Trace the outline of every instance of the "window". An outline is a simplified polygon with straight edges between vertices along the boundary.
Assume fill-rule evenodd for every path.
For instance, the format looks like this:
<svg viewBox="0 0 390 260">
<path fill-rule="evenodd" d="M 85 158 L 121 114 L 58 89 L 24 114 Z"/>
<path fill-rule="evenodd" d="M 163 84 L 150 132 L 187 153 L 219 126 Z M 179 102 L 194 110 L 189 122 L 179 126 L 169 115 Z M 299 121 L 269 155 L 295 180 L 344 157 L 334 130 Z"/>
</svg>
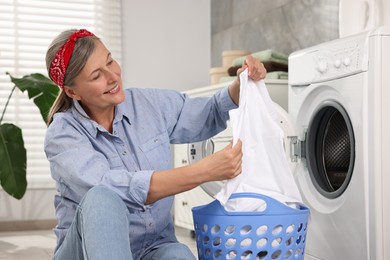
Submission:
<svg viewBox="0 0 390 260">
<path fill-rule="evenodd" d="M 51 0 L 0 0 L 0 116 L 3 111 L 4 106 L 13 86 L 6 72 L 18 78 L 31 73 L 41 73 L 47 76 L 45 61 L 45 56 L 47 48 L 53 39 L 62 31 L 67 29 L 84 28 L 89 30 L 101 38 L 112 53 L 114 58 L 121 64 L 121 0 L 66 0 L 61 1 Z M 43 145 L 46 126 L 41 117 L 39 111 L 32 101 L 28 99 L 27 94 L 16 90 L 12 96 L 2 123 L 9 122 L 22 128 L 25 145 L 27 152 L 27 167 L 28 187 L 34 186 L 37 181 L 47 179 L 50 175 L 49 165 L 43 150 Z"/>
</svg>

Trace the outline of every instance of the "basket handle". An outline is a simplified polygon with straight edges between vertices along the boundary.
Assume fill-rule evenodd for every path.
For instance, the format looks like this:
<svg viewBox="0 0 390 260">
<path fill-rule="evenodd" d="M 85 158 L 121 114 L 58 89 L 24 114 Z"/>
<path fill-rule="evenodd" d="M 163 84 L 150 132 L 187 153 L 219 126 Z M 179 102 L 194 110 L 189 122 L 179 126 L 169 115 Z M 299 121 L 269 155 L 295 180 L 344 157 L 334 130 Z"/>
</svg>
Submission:
<svg viewBox="0 0 390 260">
<path fill-rule="evenodd" d="M 234 193 L 230 196 L 229 200 L 233 199 L 242 198 L 253 198 L 261 200 L 265 202 L 266 206 L 264 210 L 262 211 L 240 212 L 236 212 L 228 211 L 222 206 L 218 200 L 215 200 L 211 203 L 207 205 L 202 207 L 202 211 L 218 212 L 225 215 L 267 215 L 290 214 L 301 214 L 303 210 L 307 209 L 305 206 L 300 204 L 300 209 L 296 209 L 288 206 L 268 196 L 261 194 L 257 193 L 245 192 L 240 193 Z"/>
</svg>

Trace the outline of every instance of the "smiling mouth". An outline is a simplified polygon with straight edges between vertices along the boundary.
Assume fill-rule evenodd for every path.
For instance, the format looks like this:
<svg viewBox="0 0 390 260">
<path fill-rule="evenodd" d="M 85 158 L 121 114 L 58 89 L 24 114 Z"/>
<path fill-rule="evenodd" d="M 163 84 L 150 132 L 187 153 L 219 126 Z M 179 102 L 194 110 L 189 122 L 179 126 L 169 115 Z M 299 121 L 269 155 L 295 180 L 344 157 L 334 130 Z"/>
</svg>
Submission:
<svg viewBox="0 0 390 260">
<path fill-rule="evenodd" d="M 104 92 L 104 94 L 114 94 L 118 92 L 120 88 L 118 83 L 115 87 L 108 91 Z"/>
</svg>

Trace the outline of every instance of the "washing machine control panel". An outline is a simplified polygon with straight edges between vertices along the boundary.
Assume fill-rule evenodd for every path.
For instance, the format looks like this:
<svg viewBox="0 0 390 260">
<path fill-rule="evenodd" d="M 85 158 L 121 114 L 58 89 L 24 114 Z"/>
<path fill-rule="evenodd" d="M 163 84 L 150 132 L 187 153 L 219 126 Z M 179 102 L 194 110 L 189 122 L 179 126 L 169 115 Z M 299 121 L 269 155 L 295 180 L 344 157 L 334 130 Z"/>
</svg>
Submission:
<svg viewBox="0 0 390 260">
<path fill-rule="evenodd" d="M 316 68 L 317 72 L 316 77 L 319 80 L 327 80 L 331 78 L 336 78 L 353 73 L 360 72 L 361 70 L 360 47 L 358 44 L 354 44 L 351 46 L 340 49 L 330 50 L 319 50 L 313 58 L 316 64 Z"/>
<path fill-rule="evenodd" d="M 343 39 L 324 45 L 320 45 L 301 51 L 291 54 L 289 58 L 289 85 L 301 85 L 322 82 L 344 77 L 368 70 L 368 50 L 366 41 L 366 37 L 358 36 Z"/>
</svg>

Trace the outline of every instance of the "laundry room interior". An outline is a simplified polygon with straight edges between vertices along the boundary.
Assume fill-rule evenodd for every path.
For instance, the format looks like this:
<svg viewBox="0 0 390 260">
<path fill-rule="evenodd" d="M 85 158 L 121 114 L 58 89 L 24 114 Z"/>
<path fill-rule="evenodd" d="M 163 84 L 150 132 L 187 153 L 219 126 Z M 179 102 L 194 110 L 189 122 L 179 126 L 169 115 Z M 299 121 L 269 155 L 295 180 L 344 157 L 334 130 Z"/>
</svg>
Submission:
<svg viewBox="0 0 390 260">
<path fill-rule="evenodd" d="M 241 69 L 249 55 L 260 61 L 268 72 L 263 81 L 272 103 L 273 119 L 283 134 L 281 138 L 284 160 L 301 196 L 297 210 L 304 209 L 308 219 L 292 224 L 280 224 L 268 228 L 269 232 L 259 232 L 264 216 L 253 214 L 231 214 L 222 209 L 222 213 L 239 219 L 238 223 L 245 223 L 236 238 L 226 231 L 232 226 L 216 219 L 217 224 L 200 224 L 206 218 L 211 217 L 209 212 L 199 218 L 196 211 L 218 202 L 218 196 L 231 180 L 210 181 L 175 195 L 171 215 L 178 241 L 188 246 L 196 259 L 237 259 L 390 260 L 390 203 L 386 200 L 390 195 L 390 156 L 389 145 L 390 119 L 386 116 L 390 108 L 390 73 L 390 0 L 245 0 L 191 0 L 137 1 L 133 0 L 71 1 L 64 6 L 61 1 L 0 1 L 0 37 L 0 104 L 3 108 L 0 124 L 10 123 L 20 126 L 23 132 L 27 156 L 26 174 L 27 186 L 24 195 L 16 199 L 4 190 L 5 181 L 0 168 L 0 259 L 14 260 L 25 259 L 53 259 L 58 237 L 53 231 L 57 224 L 54 200 L 60 186 L 52 177 L 51 168 L 44 151 L 44 142 L 47 126 L 40 117 L 40 112 L 25 92 L 13 90 L 9 75 L 20 77 L 32 73 L 48 74 L 45 61 L 47 47 L 53 38 L 64 29 L 85 28 L 94 31 L 106 44 L 121 67 L 121 78 L 124 88 L 153 88 L 173 90 L 192 98 L 210 97 L 222 92 L 240 78 Z M 172 168 L 180 168 L 195 164 L 232 144 L 233 138 L 232 122 L 226 121 L 228 128 L 203 141 L 170 144 Z M 56 24 L 48 24 L 56 12 L 65 20 Z M 257 159 L 261 165 L 263 156 Z"/>
</svg>

